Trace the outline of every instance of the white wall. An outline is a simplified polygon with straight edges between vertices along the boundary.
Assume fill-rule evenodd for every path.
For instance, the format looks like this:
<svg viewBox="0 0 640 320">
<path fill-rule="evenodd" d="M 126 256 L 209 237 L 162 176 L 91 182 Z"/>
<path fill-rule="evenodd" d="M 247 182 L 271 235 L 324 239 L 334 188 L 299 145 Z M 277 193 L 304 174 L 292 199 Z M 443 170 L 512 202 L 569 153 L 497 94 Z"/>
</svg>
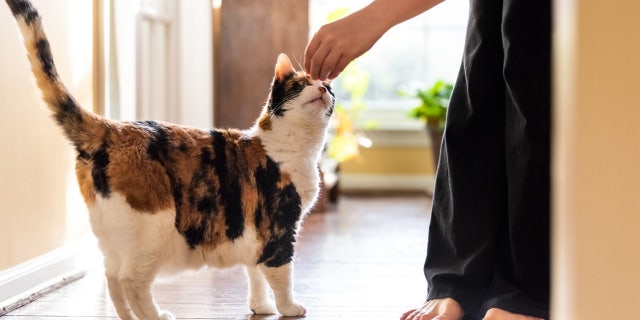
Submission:
<svg viewBox="0 0 640 320">
<path fill-rule="evenodd" d="M 80 199 L 73 171 L 73 151 L 51 118 L 40 97 L 35 85 L 16 24 L 7 6 L 3 3 L 0 7 L 0 42 L 3 48 L 0 52 L 0 130 L 0 211 L 0 271 L 31 259 L 76 240 L 88 232 L 87 216 Z M 81 104 L 90 108 L 92 104 L 92 12 L 91 1 L 80 0 L 49 1 L 45 0 L 34 0 L 35 5 L 40 9 L 58 68 L 64 82 Z"/>
</svg>

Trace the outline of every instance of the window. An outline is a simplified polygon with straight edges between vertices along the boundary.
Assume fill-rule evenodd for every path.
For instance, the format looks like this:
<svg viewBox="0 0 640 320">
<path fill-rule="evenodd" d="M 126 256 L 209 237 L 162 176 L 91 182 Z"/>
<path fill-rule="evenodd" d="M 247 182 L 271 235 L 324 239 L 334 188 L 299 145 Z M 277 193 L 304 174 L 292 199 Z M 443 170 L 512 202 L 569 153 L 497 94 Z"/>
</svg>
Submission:
<svg viewBox="0 0 640 320">
<path fill-rule="evenodd" d="M 175 36 L 170 31 L 175 24 L 171 1 L 154 0 L 120 1 L 100 1 L 102 28 L 102 54 L 104 58 L 104 114 L 110 118 L 127 120 L 140 119 L 175 120 L 168 111 L 167 104 L 174 99 L 175 95 L 168 80 L 175 77 L 170 61 L 175 61 L 175 51 L 169 49 L 175 48 Z"/>
<path fill-rule="evenodd" d="M 177 114 L 177 108 L 170 108 L 177 104 L 176 100 L 177 92 L 176 73 L 177 61 L 176 57 L 177 41 L 176 34 L 177 18 L 175 5 L 174 1 L 154 0 L 143 0 L 136 18 L 136 105 L 137 109 L 136 116 L 142 119 L 148 118 L 167 121 L 179 121 Z"/>
<path fill-rule="evenodd" d="M 439 79 L 451 82 L 455 81 L 461 61 L 468 14 L 468 2 L 464 0 L 448 0 L 427 12 L 400 24 L 390 30 L 376 43 L 372 49 L 356 60 L 357 67 L 370 75 L 370 84 L 365 97 L 366 108 L 358 122 L 372 120 L 376 121 L 378 129 L 401 130 L 421 129 L 423 125 L 418 121 L 408 118 L 407 114 L 409 109 L 419 103 L 411 97 L 402 97 L 397 94 L 400 89 L 412 95 L 416 88 L 429 86 Z M 344 0 L 339 2 L 328 0 L 310 0 L 310 29 L 312 33 L 325 23 L 328 15 L 339 8 L 347 8 L 354 11 L 368 4 L 371 0 Z M 338 101 L 349 101 L 349 94 L 342 87 L 342 80 L 339 76 L 333 84 Z"/>
<path fill-rule="evenodd" d="M 104 69 L 100 73 L 102 77 L 100 87 L 105 115 L 111 118 L 127 120 L 146 119 L 166 121 L 206 128 L 211 127 L 213 118 L 212 74 L 213 70 L 212 60 L 211 9 L 212 4 L 210 0 L 191 0 L 187 1 L 171 0 L 100 0 L 98 17 L 102 20 L 100 27 L 99 53 Z"/>
</svg>

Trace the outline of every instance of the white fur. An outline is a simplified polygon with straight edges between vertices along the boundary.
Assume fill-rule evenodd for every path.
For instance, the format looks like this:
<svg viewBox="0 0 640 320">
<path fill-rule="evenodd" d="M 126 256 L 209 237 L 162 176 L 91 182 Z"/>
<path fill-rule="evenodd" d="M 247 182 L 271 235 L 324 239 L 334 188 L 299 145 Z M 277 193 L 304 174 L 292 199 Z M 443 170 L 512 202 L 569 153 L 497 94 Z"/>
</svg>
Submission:
<svg viewBox="0 0 640 320">
<path fill-rule="evenodd" d="M 289 173 L 301 198 L 303 213 L 307 213 L 311 208 L 319 192 L 319 178 L 317 170 L 318 162 L 324 145 L 329 119 L 328 110 L 333 104 L 333 97 L 323 89 L 321 81 L 315 81 L 312 85 L 305 87 L 298 97 L 288 101 L 283 105 L 285 116 L 272 118 L 273 125 L 271 130 L 262 130 L 259 126 L 255 126 L 251 129 L 250 134 L 260 137 L 268 155 L 280 165 L 281 171 Z M 290 122 L 285 125 L 277 122 Z"/>
</svg>

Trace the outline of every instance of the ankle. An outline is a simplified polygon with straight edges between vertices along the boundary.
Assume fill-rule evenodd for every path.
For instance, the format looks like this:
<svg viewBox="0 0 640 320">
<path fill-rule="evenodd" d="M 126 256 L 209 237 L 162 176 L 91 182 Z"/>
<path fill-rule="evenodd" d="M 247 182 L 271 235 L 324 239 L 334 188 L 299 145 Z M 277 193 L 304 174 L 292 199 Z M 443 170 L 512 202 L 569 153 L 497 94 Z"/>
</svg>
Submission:
<svg viewBox="0 0 640 320">
<path fill-rule="evenodd" d="M 483 320 L 544 320 L 544 319 L 536 317 L 520 314 L 512 313 L 503 309 L 497 308 L 490 308 L 486 313 Z"/>
</svg>

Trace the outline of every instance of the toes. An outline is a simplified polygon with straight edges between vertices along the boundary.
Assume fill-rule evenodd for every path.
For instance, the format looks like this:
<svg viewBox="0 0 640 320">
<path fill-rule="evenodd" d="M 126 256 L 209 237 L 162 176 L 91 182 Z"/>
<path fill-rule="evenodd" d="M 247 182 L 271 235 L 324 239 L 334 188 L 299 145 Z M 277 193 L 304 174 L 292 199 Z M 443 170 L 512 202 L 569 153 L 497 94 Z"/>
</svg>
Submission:
<svg viewBox="0 0 640 320">
<path fill-rule="evenodd" d="M 258 304 L 250 306 L 251 311 L 255 314 L 258 315 L 264 315 L 275 314 L 276 310 L 275 306 L 271 303 L 264 303 L 258 305 Z"/>
<path fill-rule="evenodd" d="M 306 314 L 306 310 L 302 305 L 295 303 L 285 307 L 279 307 L 278 310 L 279 311 L 281 315 L 286 316 L 292 317 L 293 316 L 302 316 Z"/>
</svg>

